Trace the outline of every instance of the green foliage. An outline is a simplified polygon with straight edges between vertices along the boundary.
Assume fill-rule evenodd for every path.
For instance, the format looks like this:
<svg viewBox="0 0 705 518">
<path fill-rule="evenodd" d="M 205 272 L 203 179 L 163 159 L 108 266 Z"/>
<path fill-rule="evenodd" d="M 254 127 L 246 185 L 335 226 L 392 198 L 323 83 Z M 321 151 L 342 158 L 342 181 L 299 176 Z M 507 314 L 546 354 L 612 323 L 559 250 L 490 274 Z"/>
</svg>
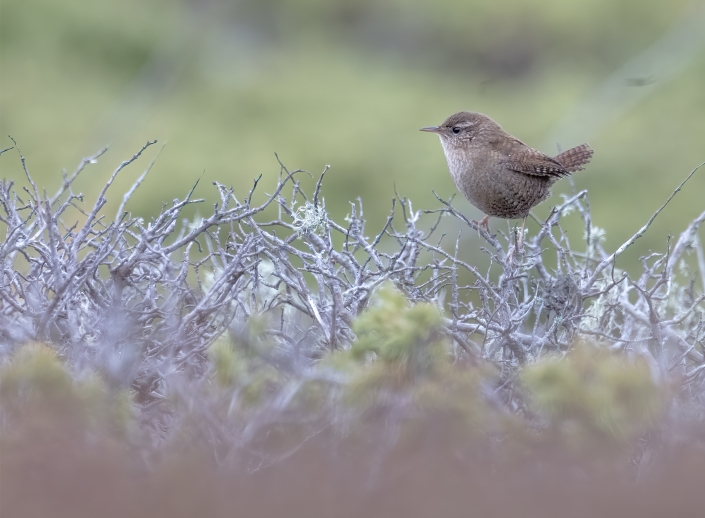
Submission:
<svg viewBox="0 0 705 518">
<path fill-rule="evenodd" d="M 73 381 L 70 375 L 56 357 L 54 350 L 43 344 L 35 343 L 20 348 L 0 372 L 0 396 L 4 404 L 38 406 L 51 408 L 61 404 L 72 398 L 73 394 Z"/>
<path fill-rule="evenodd" d="M 210 357 L 214 367 L 214 377 L 219 386 L 230 387 L 234 385 L 238 380 L 242 379 L 247 370 L 247 362 L 238 353 L 232 341 L 226 338 L 221 338 L 209 348 Z"/>
<path fill-rule="evenodd" d="M 247 406 L 255 405 L 266 395 L 280 385 L 282 375 L 271 364 L 272 346 L 262 335 L 266 327 L 266 321 L 263 317 L 252 316 L 242 327 L 239 331 L 222 337 L 209 348 L 209 354 L 213 367 L 213 377 L 219 387 L 228 391 L 238 390 L 242 398 L 242 402 Z"/>
<path fill-rule="evenodd" d="M 376 295 L 374 304 L 355 321 L 354 329 L 358 336 L 350 351 L 334 353 L 323 361 L 322 365 L 339 369 L 350 375 L 344 397 L 347 404 L 360 409 L 381 408 L 393 401 L 405 401 L 426 419 L 431 415 L 442 416 L 441 421 L 452 423 L 455 436 L 473 437 L 492 431 L 506 434 L 522 443 L 535 440 L 529 432 L 540 422 L 540 440 L 581 450 L 596 447 L 608 452 L 614 447 L 626 444 L 655 425 L 661 417 L 668 395 L 663 386 L 657 385 L 646 361 L 585 344 L 579 344 L 564 357 L 549 356 L 520 369 L 520 395 L 541 418 L 538 422 L 532 417 L 524 420 L 496 411 L 485 398 L 502 382 L 493 365 L 454 362 L 441 333 L 441 316 L 434 306 L 426 304 L 410 305 L 403 295 L 386 285 Z"/>
<path fill-rule="evenodd" d="M 391 419 L 396 422 L 400 440 L 411 444 L 427 435 L 432 428 L 445 444 L 469 445 L 487 438 L 489 434 L 506 437 L 507 451 L 519 452 L 538 440 L 560 451 L 597 452 L 626 451 L 623 447 L 658 423 L 669 394 L 655 382 L 647 362 L 582 343 L 562 357 L 547 357 L 520 369 L 518 395 L 537 414 L 513 415 L 490 403 L 502 382 L 496 367 L 483 363 L 454 361 L 442 332 L 442 318 L 437 308 L 428 304 L 411 305 L 403 295 L 388 285 L 376 292 L 372 304 L 353 324 L 358 338 L 350 350 L 327 353 L 314 369 L 330 369 L 342 375 L 340 384 L 325 382 L 325 377 L 297 378 L 277 367 L 276 353 L 265 337 L 266 321 L 255 317 L 230 336 L 217 341 L 209 350 L 216 390 L 186 392 L 188 412 L 176 433 L 186 438 L 198 437 L 202 424 L 194 410 L 205 404 L 226 422 L 235 414 L 247 423 L 248 415 L 257 415 L 283 387 L 299 386 L 284 415 L 268 414 L 271 436 L 287 445 L 302 433 L 299 423 L 314 422 L 328 414 L 346 433 L 353 431 L 368 440 L 365 434 Z M 97 376 L 79 377 L 67 370 L 52 348 L 43 344 L 31 344 L 18 350 L 0 370 L 0 396 L 6 424 L 28 417 L 34 430 L 80 429 L 106 432 L 114 437 L 125 432 L 130 422 L 129 398 L 123 393 L 111 394 Z M 180 412 L 178 404 L 171 411 Z"/>
<path fill-rule="evenodd" d="M 547 419 L 551 437 L 557 435 L 578 446 L 617 444 L 630 440 L 654 425 L 663 412 L 666 395 L 663 387 L 655 384 L 649 365 L 639 357 L 633 359 L 585 344 L 580 344 L 564 357 L 551 357 L 524 368 L 521 376 L 533 408 Z"/>
<path fill-rule="evenodd" d="M 443 354 L 442 317 L 437 308 L 430 304 L 418 304 L 411 306 L 402 293 L 387 285 L 378 291 L 376 303 L 356 320 L 353 329 L 357 335 L 357 339 L 352 348 L 353 357 L 364 358 L 369 353 L 374 353 L 379 360 L 390 366 L 397 366 L 407 369 L 410 374 L 428 373 L 434 366 L 439 356 Z"/>
<path fill-rule="evenodd" d="M 406 407 L 405 430 L 411 434 L 424 433 L 429 416 L 434 415 L 453 437 L 466 441 L 481 432 L 486 432 L 496 427 L 496 417 L 483 399 L 482 384 L 492 384 L 495 376 L 493 368 L 453 361 L 448 341 L 442 333 L 443 321 L 439 309 L 430 304 L 422 303 L 411 305 L 407 299 L 390 285 L 385 285 L 375 295 L 372 305 L 355 322 L 353 327 L 358 337 L 349 352 L 332 354 L 336 361 L 328 363 L 349 372 L 350 376 L 344 395 L 346 403 L 360 410 L 381 409 L 394 402 Z"/>
<path fill-rule="evenodd" d="M 26 425 L 55 428 L 62 423 L 71 428 L 78 427 L 120 435 L 126 433 L 131 418 L 130 397 L 126 391 L 111 393 L 101 379 L 95 374 L 78 379 L 75 375 L 68 371 L 53 349 L 46 345 L 38 343 L 31 343 L 19 349 L 0 370 L 0 400 L 8 418 L 15 422 L 20 422 Z"/>
</svg>

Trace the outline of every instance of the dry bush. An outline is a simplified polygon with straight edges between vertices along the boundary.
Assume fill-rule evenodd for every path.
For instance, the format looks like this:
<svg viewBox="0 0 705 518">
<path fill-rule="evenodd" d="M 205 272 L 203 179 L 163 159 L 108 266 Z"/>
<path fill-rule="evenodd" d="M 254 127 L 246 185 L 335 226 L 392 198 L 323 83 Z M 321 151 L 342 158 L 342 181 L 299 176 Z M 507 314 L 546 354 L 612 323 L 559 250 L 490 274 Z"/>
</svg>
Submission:
<svg viewBox="0 0 705 518">
<path fill-rule="evenodd" d="M 605 252 L 591 220 L 586 190 L 567 196 L 518 250 L 515 236 L 488 234 L 439 197 L 439 209 L 415 212 L 408 200 L 398 197 L 384 226 L 368 237 L 360 201 L 342 225 L 329 218 L 321 193 L 325 170 L 309 195 L 297 180 L 303 171 L 281 168 L 278 186 L 259 204 L 255 202 L 258 180 L 244 198 L 216 182 L 219 199 L 208 216 L 185 220 L 183 209 L 199 202 L 192 191 L 146 222 L 124 210 L 152 164 L 124 195 L 114 218 L 104 213 L 107 192 L 119 173 L 141 157 L 152 141 L 115 170 L 91 207 L 73 189 L 74 180 L 104 152 L 84 159 L 53 196 L 42 194 L 25 167 L 27 186 L 4 180 L 0 188 L 0 220 L 6 235 L 1 247 L 0 316 L 2 487 L 14 515 L 43 516 L 47 508 L 70 515 L 230 515 L 237 508 L 259 515 L 453 514 L 472 508 L 482 515 L 570 516 L 651 513 L 665 505 L 693 506 L 692 482 L 704 471 L 701 445 L 705 276 L 705 257 L 698 233 L 705 211 L 662 253 L 642 258 L 642 273 L 634 278 L 615 266 L 616 258 L 645 232 L 663 207 L 633 236 L 613 253 Z M 479 234 L 490 265 L 483 269 L 462 258 L 461 230 Z M 562 223 L 569 216 L 583 222 L 584 240 L 572 246 Z M 42 498 L 29 497 L 40 486 Z"/>
</svg>

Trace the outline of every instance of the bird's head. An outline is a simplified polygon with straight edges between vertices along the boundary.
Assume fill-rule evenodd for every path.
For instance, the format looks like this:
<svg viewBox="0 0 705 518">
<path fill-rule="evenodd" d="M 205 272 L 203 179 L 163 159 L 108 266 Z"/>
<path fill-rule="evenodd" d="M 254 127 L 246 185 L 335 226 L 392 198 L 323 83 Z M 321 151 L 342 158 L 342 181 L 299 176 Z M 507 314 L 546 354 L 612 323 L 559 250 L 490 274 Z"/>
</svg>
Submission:
<svg viewBox="0 0 705 518">
<path fill-rule="evenodd" d="M 422 128 L 419 130 L 438 134 L 445 149 L 467 147 L 469 143 L 487 133 L 501 129 L 499 125 L 489 117 L 483 114 L 475 112 L 459 112 L 447 118 L 441 125 Z"/>
</svg>

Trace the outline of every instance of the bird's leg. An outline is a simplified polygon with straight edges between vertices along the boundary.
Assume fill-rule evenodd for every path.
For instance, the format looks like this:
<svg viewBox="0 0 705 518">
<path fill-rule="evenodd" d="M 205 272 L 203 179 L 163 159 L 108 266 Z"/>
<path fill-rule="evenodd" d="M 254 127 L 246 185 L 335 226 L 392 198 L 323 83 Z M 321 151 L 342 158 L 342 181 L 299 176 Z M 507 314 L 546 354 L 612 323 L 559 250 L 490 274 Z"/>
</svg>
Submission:
<svg viewBox="0 0 705 518">
<path fill-rule="evenodd" d="M 523 246 L 524 232 L 526 220 L 526 216 L 522 219 L 522 223 L 519 235 L 517 241 L 517 249 L 521 249 Z"/>
</svg>

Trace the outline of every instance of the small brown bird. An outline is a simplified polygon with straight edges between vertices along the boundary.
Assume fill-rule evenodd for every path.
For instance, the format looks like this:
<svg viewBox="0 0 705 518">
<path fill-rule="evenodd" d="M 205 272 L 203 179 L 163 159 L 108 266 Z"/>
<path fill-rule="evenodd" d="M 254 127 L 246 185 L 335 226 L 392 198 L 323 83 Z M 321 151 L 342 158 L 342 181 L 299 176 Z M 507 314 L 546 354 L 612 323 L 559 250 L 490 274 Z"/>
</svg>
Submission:
<svg viewBox="0 0 705 518">
<path fill-rule="evenodd" d="M 586 144 L 567 150 L 552 158 L 530 147 L 506 132 L 492 119 L 484 114 L 473 112 L 460 112 L 451 116 L 439 126 L 421 128 L 421 130 L 436 133 L 440 138 L 452 178 L 459 191 L 474 205 L 487 215 L 478 223 L 487 228 L 489 216 L 507 219 L 522 219 L 522 229 L 519 240 L 521 244 L 525 222 L 530 209 L 549 197 L 551 185 L 560 178 L 583 169 L 593 155 L 593 150 Z"/>
</svg>

